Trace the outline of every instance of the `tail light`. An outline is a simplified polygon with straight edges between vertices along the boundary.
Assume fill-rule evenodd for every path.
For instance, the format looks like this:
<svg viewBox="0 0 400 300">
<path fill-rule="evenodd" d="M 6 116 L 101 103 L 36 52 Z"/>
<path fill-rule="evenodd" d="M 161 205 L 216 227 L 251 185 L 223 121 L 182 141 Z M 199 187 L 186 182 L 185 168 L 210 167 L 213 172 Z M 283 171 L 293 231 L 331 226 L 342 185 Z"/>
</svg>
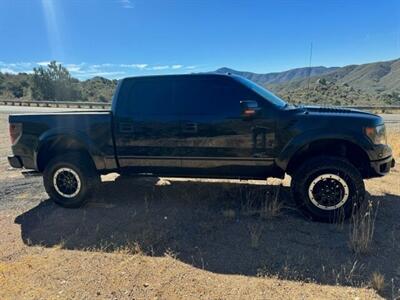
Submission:
<svg viewBox="0 0 400 300">
<path fill-rule="evenodd" d="M 20 123 L 10 123 L 9 126 L 9 132 L 11 144 L 14 145 L 17 141 L 21 135 L 22 133 L 22 124 Z"/>
</svg>

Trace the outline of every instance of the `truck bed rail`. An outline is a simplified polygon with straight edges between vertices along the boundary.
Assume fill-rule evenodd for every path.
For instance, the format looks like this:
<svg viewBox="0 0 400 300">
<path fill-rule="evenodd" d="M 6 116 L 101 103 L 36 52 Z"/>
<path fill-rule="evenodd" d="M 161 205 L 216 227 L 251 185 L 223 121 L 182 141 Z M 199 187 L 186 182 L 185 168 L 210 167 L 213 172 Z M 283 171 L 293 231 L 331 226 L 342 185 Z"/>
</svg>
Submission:
<svg viewBox="0 0 400 300">
<path fill-rule="evenodd" d="M 49 107 L 64 107 L 68 108 L 72 107 L 77 108 L 88 108 L 93 109 L 97 108 L 108 109 L 111 107 L 111 103 L 95 102 L 88 102 L 66 101 L 36 101 L 16 100 L 0 100 L 0 105 L 23 106 Z"/>
</svg>

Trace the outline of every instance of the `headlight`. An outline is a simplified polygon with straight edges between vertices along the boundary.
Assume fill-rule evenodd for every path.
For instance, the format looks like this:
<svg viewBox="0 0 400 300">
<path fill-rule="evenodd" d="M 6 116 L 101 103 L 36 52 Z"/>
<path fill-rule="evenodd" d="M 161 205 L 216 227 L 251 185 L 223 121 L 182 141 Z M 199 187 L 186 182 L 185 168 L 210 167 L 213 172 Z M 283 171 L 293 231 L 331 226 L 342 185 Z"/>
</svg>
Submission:
<svg viewBox="0 0 400 300">
<path fill-rule="evenodd" d="M 384 125 L 379 125 L 375 127 L 366 127 L 365 129 L 365 133 L 370 139 L 374 144 L 387 144 L 386 135 L 385 125 L 383 124 Z"/>
</svg>

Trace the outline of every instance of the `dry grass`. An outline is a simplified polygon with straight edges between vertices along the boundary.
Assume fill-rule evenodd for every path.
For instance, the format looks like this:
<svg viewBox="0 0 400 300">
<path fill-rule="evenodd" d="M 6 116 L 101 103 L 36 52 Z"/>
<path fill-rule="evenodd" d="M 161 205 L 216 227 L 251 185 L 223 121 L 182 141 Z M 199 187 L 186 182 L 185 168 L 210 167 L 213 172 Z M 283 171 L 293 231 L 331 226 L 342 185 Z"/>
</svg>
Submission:
<svg viewBox="0 0 400 300">
<path fill-rule="evenodd" d="M 334 299 L 378 299 L 372 290 L 320 285 L 311 283 L 281 280 L 277 278 L 260 278 L 230 275 L 223 275 L 194 268 L 167 255 L 163 257 L 134 256 L 108 253 L 69 251 L 44 251 L 40 253 L 27 255 L 16 261 L 4 263 L 0 261 L 0 299 L 7 299 L 297 299 L 301 298 Z"/>
<path fill-rule="evenodd" d="M 238 194 L 240 201 L 241 205 L 241 209 L 240 210 L 242 215 L 245 216 L 255 216 L 259 215 L 260 211 L 260 204 L 262 200 L 262 196 L 263 190 L 262 188 L 256 188 L 249 186 L 239 186 L 237 189 L 236 193 Z"/>
<path fill-rule="evenodd" d="M 379 202 L 374 209 L 372 201 L 368 201 L 368 203 L 363 207 L 357 210 L 355 210 L 351 218 L 350 235 L 349 244 L 350 248 L 354 253 L 359 254 L 366 254 L 370 252 L 374 234 L 375 228 L 375 222 L 378 210 Z"/>
<path fill-rule="evenodd" d="M 388 143 L 391 147 L 393 151 L 393 153 L 395 157 L 396 158 L 400 157 L 400 129 L 396 131 L 397 130 L 392 129 L 388 129 Z"/>
<path fill-rule="evenodd" d="M 224 217 L 225 218 L 231 220 L 235 219 L 236 215 L 236 214 L 235 210 L 231 209 L 226 209 L 222 211 L 222 213 Z"/>
<path fill-rule="evenodd" d="M 169 248 L 164 252 L 164 256 L 167 257 L 171 258 L 172 259 L 177 259 L 178 255 L 178 253 L 177 253 L 173 250 Z"/>
<path fill-rule="evenodd" d="M 129 255 L 127 254 L 134 255 L 144 255 L 143 251 L 141 248 L 139 243 L 135 242 L 127 242 L 127 244 L 123 246 L 121 246 L 115 249 L 114 253 L 124 254 Z"/>
<path fill-rule="evenodd" d="M 252 249 L 258 249 L 260 244 L 260 241 L 264 228 L 263 224 L 259 223 L 254 223 L 256 224 L 250 224 L 249 223 L 248 228 L 250 239 L 250 244 Z"/>
<path fill-rule="evenodd" d="M 282 185 L 274 186 L 261 186 L 259 187 L 238 185 L 240 186 L 231 188 L 228 192 L 227 198 L 240 202 L 240 214 L 243 216 L 258 216 L 265 219 L 277 217 L 281 215 L 283 206 L 283 202 L 280 193 Z M 233 209 L 228 208 L 222 212 L 224 217 L 228 218 L 233 218 L 237 215 Z"/>
<path fill-rule="evenodd" d="M 276 189 L 275 193 L 272 195 L 266 194 L 264 198 L 264 201 L 261 208 L 260 216 L 267 219 L 277 217 L 281 215 L 282 210 L 283 206 L 283 201 L 279 198 L 280 194 L 281 186 L 280 184 Z"/>
<path fill-rule="evenodd" d="M 344 212 L 343 208 L 341 208 L 335 213 L 333 222 L 336 226 L 337 229 L 341 231 L 344 229 L 346 222 L 345 216 L 345 212 Z"/>
<path fill-rule="evenodd" d="M 386 286 L 385 279 L 384 275 L 378 272 L 374 272 L 372 275 L 370 283 L 372 288 L 379 292 L 382 292 Z"/>
</svg>

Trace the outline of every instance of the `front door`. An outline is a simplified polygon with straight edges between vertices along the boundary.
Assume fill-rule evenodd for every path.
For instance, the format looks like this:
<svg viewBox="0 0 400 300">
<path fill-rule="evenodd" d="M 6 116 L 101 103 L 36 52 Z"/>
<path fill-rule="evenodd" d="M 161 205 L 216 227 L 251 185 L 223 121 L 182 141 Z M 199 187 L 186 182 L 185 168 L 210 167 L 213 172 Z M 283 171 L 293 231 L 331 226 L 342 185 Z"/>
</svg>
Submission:
<svg viewBox="0 0 400 300">
<path fill-rule="evenodd" d="M 265 101 L 262 97 L 244 87 L 233 79 L 226 76 L 213 75 L 203 76 L 199 75 L 188 78 L 176 79 L 174 85 L 174 100 L 181 116 L 181 138 L 179 144 L 182 161 L 182 167 L 190 173 L 207 176 L 250 177 L 265 177 L 273 166 L 273 159 L 275 147 L 275 121 L 271 118 L 260 117 L 252 120 L 243 118 L 241 101 L 250 100 L 257 102 L 262 109 Z"/>
</svg>

